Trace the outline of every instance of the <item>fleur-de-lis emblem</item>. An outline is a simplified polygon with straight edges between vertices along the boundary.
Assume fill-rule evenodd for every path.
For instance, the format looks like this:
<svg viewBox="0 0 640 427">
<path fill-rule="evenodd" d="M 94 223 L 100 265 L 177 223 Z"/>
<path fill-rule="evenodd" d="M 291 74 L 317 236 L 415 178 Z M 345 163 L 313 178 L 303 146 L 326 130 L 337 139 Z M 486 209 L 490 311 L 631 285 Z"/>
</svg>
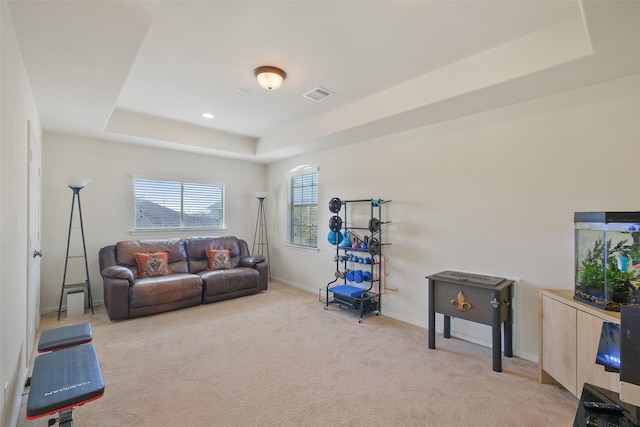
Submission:
<svg viewBox="0 0 640 427">
<path fill-rule="evenodd" d="M 463 312 L 467 310 L 472 308 L 472 304 L 466 301 L 465 294 L 461 291 L 460 290 L 457 296 L 457 300 L 451 300 L 452 305 L 457 306 L 459 311 Z"/>
</svg>

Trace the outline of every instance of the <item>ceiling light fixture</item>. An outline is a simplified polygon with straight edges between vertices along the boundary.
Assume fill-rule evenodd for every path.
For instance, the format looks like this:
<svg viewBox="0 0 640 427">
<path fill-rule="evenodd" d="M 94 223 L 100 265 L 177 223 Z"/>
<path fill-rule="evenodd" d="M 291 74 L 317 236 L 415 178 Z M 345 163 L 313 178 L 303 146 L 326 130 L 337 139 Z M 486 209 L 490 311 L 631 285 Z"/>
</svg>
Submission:
<svg viewBox="0 0 640 427">
<path fill-rule="evenodd" d="M 254 72 L 260 86 L 267 90 L 273 90 L 277 89 L 281 86 L 283 82 L 286 77 L 286 73 L 282 70 L 276 67 L 270 66 L 262 66 L 255 69 Z"/>
<path fill-rule="evenodd" d="M 204 113 L 203 112 L 202 117 L 209 119 L 213 119 L 214 117 L 215 116 L 211 113 Z"/>
</svg>

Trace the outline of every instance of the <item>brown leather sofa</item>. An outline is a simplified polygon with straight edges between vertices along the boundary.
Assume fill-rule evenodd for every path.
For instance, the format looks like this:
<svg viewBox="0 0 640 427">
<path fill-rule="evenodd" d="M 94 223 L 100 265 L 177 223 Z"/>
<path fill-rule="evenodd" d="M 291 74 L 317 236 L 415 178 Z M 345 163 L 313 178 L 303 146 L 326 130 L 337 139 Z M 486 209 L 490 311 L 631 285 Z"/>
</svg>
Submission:
<svg viewBox="0 0 640 427">
<path fill-rule="evenodd" d="M 149 315 L 204 303 L 209 303 L 257 293 L 268 288 L 268 264 L 263 256 L 250 256 L 247 242 L 232 235 L 222 237 L 194 237 L 178 239 L 124 241 L 99 249 L 99 263 L 103 280 L 105 306 L 110 320 L 116 320 Z M 136 254 L 150 254 L 168 252 L 168 266 L 169 274 L 153 277 L 146 277 L 140 273 Z M 211 270 L 206 249 L 229 249 L 230 268 Z"/>
</svg>

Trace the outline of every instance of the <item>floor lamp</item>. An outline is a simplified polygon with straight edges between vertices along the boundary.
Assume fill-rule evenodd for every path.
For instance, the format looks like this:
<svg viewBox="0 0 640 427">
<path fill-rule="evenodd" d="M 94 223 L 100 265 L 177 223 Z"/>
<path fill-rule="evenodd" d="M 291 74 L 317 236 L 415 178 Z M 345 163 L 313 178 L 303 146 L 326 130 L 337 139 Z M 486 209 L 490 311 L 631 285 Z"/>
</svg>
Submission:
<svg viewBox="0 0 640 427">
<path fill-rule="evenodd" d="M 268 235 L 266 225 L 266 220 L 264 206 L 264 201 L 269 193 L 266 192 L 254 192 L 259 202 L 258 209 L 252 252 L 252 256 L 259 255 L 265 256 L 268 263 L 268 272 L 269 282 L 271 282 L 271 268 L 269 254 Z"/>
<path fill-rule="evenodd" d="M 80 199 L 80 190 L 90 181 L 87 179 L 69 179 L 65 181 L 73 192 L 71 208 L 65 261 L 62 286 L 59 303 L 58 320 L 60 320 L 61 309 L 65 290 L 72 288 L 84 288 L 86 285 L 87 290 L 88 302 L 93 314 L 94 310 L 92 299 L 86 248 L 82 214 Z M 82 239 L 83 255 L 79 255 L 69 256 L 75 201 L 77 197 L 78 209 L 81 233 Z M 85 282 L 81 283 L 67 284 L 67 274 L 68 262 L 70 258 L 84 258 L 85 274 Z"/>
</svg>

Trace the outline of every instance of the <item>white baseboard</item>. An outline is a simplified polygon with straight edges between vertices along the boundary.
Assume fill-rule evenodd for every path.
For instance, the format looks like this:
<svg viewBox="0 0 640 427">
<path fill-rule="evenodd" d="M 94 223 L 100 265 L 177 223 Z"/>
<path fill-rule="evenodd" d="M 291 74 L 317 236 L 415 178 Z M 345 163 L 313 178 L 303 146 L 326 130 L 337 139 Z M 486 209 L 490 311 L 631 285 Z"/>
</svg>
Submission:
<svg viewBox="0 0 640 427">
<path fill-rule="evenodd" d="M 58 308 L 57 306 L 55 307 L 41 307 L 40 312 L 41 315 L 44 315 L 52 313 L 56 313 L 58 312 Z M 94 309 L 98 306 L 103 305 L 103 300 L 94 300 L 93 303 Z M 62 305 L 61 312 L 66 312 L 66 305 Z M 85 312 L 87 309 L 87 307 L 85 307 Z"/>
</svg>

